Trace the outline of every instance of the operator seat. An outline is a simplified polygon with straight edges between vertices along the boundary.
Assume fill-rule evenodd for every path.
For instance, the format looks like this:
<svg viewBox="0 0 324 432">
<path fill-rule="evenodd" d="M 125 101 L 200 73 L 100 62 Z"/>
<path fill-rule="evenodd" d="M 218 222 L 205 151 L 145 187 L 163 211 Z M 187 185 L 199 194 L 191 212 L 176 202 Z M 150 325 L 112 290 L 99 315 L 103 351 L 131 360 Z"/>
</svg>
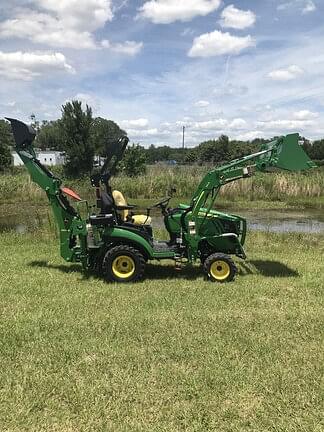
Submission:
<svg viewBox="0 0 324 432">
<path fill-rule="evenodd" d="M 124 222 L 131 222 L 135 225 L 151 225 L 152 221 L 151 217 L 150 217 L 146 215 L 134 215 L 130 214 L 129 210 L 121 210 L 120 213 L 121 217 Z M 119 207 L 127 206 L 127 202 L 124 196 L 120 191 L 114 190 L 112 193 L 113 198 L 116 206 L 121 206 Z"/>
</svg>

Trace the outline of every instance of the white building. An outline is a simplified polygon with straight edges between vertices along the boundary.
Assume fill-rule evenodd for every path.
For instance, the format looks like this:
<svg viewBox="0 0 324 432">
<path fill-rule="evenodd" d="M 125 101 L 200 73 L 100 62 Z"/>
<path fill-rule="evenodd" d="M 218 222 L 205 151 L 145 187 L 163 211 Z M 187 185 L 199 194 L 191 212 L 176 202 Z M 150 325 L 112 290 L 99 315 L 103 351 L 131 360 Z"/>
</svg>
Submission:
<svg viewBox="0 0 324 432">
<path fill-rule="evenodd" d="M 49 166 L 63 165 L 65 161 L 64 153 L 57 151 L 36 151 L 36 155 L 41 164 Z M 12 153 L 13 162 L 14 166 L 19 166 L 23 165 L 23 163 L 18 154 L 14 151 Z"/>
</svg>

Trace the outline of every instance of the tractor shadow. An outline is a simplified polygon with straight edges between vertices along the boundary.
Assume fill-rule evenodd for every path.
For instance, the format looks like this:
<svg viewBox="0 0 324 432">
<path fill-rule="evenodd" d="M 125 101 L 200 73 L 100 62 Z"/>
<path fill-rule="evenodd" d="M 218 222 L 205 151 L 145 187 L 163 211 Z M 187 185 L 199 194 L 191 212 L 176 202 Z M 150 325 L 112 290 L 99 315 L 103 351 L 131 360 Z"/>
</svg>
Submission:
<svg viewBox="0 0 324 432">
<path fill-rule="evenodd" d="M 290 268 L 284 264 L 278 261 L 262 260 L 252 260 L 247 262 L 241 261 L 238 265 L 238 272 L 239 276 L 258 275 L 271 278 L 290 277 L 298 277 L 301 275 L 295 270 Z M 204 276 L 201 267 L 188 265 L 183 267 L 181 270 L 177 270 L 174 265 L 162 265 L 158 263 L 147 264 L 144 280 L 166 280 L 175 279 L 194 280 L 203 279 Z M 82 280 L 95 279 L 100 280 L 104 280 L 103 276 L 93 271 L 87 271 L 83 270 L 82 266 L 77 264 L 63 265 L 57 265 L 51 264 L 46 261 L 33 261 L 28 264 L 31 267 L 44 268 L 57 271 L 66 274 L 78 273 L 82 276 Z"/>
<path fill-rule="evenodd" d="M 93 272 L 83 270 L 82 266 L 77 264 L 65 265 L 57 265 L 51 264 L 46 261 L 33 261 L 27 264 L 31 267 L 43 268 L 49 270 L 55 270 L 65 274 L 69 274 L 78 273 L 82 275 L 82 279 L 86 280 L 91 278 L 102 279 L 100 276 Z"/>
<path fill-rule="evenodd" d="M 195 280 L 202 277 L 202 272 L 199 267 L 189 266 L 184 267 L 182 270 L 177 270 L 174 265 L 147 264 L 145 272 L 145 276 L 144 280 L 163 280 L 179 278 L 189 280 Z M 93 271 L 87 271 L 83 270 L 82 266 L 77 264 L 65 265 L 57 265 L 51 264 L 46 261 L 33 261 L 27 264 L 31 267 L 44 268 L 50 270 L 54 270 L 66 274 L 78 273 L 82 276 L 82 280 L 87 280 L 91 278 L 101 280 L 105 280 L 103 276 Z"/>
<path fill-rule="evenodd" d="M 188 265 L 183 267 L 181 270 L 177 270 L 174 265 L 163 265 L 156 263 L 154 264 L 147 264 L 145 275 L 145 279 L 150 280 L 161 280 L 174 279 L 179 278 L 187 280 L 195 280 L 203 278 L 203 273 L 201 267 Z"/>
<path fill-rule="evenodd" d="M 278 278 L 291 277 L 300 277 L 300 275 L 297 271 L 278 261 L 262 260 L 252 260 L 245 262 L 240 262 L 239 266 L 239 275 L 242 276 L 257 274 L 261 275 L 265 277 L 274 277 Z"/>
</svg>

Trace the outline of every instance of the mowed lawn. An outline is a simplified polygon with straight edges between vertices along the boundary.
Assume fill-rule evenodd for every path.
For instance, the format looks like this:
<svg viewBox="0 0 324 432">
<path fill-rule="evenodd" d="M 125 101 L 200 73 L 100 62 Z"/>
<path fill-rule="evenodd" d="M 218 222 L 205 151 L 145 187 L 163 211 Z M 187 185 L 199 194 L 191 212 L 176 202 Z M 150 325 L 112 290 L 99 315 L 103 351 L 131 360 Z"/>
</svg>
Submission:
<svg viewBox="0 0 324 432">
<path fill-rule="evenodd" d="M 84 275 L 79 266 L 66 264 L 58 255 L 58 243 L 49 233 L 21 235 L 7 233 L 0 236 L 1 251 L 0 256 L 0 431 L 228 431 L 306 431 L 324 431 L 324 237 L 315 235 L 283 235 L 250 233 L 247 248 L 250 260 L 239 266 L 240 274 L 234 283 L 221 285 L 205 282 L 198 267 L 176 272 L 172 264 L 148 266 L 147 279 L 143 283 L 126 285 L 107 284 L 95 277 Z"/>
</svg>

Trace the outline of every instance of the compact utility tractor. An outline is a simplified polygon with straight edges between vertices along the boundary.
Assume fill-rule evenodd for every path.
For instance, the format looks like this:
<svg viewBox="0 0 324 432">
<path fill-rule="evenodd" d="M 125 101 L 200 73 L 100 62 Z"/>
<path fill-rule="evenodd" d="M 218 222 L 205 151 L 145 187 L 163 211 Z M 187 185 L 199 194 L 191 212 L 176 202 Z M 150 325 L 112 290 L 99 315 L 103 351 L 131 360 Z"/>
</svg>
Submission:
<svg viewBox="0 0 324 432">
<path fill-rule="evenodd" d="M 106 161 L 100 173 L 91 177 L 91 182 L 96 191 L 97 205 L 95 211 L 73 191 L 62 186 L 62 181 L 51 173 L 37 158 L 32 144 L 36 134 L 32 128 L 15 119 L 8 119 L 11 123 L 12 129 L 16 144 L 16 150 L 29 172 L 33 181 L 39 185 L 46 193 L 59 229 L 61 255 L 67 262 L 80 262 L 85 270 L 92 270 L 101 274 L 107 281 L 124 282 L 136 282 L 144 277 L 146 262 L 153 260 L 174 260 L 176 264 L 199 262 L 205 274 L 211 281 L 226 282 L 233 280 L 238 270 L 231 256 L 235 256 L 244 260 L 246 256 L 244 249 L 247 223 L 245 219 L 239 216 L 222 213 L 214 209 L 214 203 L 222 186 L 239 179 L 251 177 L 256 170 L 264 172 L 279 169 L 291 171 L 305 170 L 315 167 L 299 144 L 299 134 L 290 134 L 263 145 L 259 152 L 250 155 L 213 169 L 207 173 L 193 195 L 189 204 L 180 204 L 174 208 L 169 208 L 170 196 L 163 199 L 148 209 L 145 215 L 133 214 L 135 207 L 128 204 L 121 192 L 112 190 L 110 180 L 117 163 L 121 160 L 128 143 L 128 138 L 124 137 L 109 147 Z M 152 230 L 150 213 L 153 208 L 159 208 L 164 218 L 165 227 L 169 235 L 169 241 L 159 241 L 155 239 Z M 79 202 L 75 209 L 70 202 L 71 198 Z M 85 205 L 86 215 L 82 217 L 81 205 Z"/>
</svg>

